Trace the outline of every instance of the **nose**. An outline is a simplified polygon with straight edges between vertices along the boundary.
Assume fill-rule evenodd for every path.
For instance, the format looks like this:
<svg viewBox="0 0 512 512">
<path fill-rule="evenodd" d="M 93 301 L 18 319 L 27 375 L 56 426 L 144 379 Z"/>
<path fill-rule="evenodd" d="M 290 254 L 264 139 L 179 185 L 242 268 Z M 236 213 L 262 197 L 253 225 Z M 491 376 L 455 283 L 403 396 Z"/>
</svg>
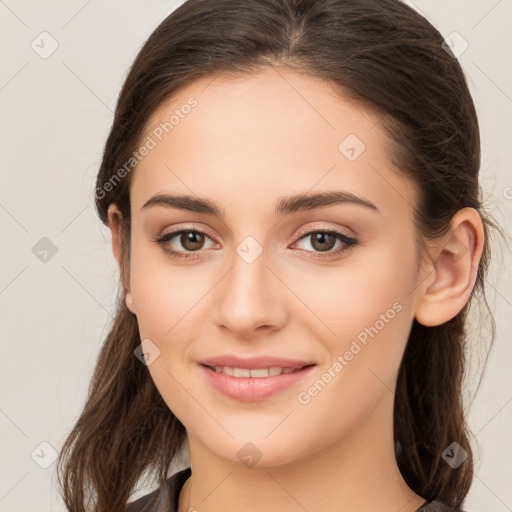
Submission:
<svg viewBox="0 0 512 512">
<path fill-rule="evenodd" d="M 238 339 L 251 340 L 263 333 L 268 334 L 283 327 L 286 321 L 287 311 L 285 300 L 286 295 L 285 288 L 276 275 L 276 271 L 270 268 L 271 263 L 264 249 L 253 262 L 241 252 L 233 255 L 232 266 L 216 288 L 215 305 L 215 321 L 218 326 L 231 332 L 232 336 Z"/>
</svg>

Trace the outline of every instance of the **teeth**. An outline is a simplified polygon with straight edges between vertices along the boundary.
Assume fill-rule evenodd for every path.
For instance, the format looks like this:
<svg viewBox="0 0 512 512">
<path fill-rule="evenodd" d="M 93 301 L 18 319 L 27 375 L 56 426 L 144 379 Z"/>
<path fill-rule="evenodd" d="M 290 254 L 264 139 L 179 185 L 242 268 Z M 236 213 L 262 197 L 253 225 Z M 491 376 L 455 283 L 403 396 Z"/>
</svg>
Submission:
<svg viewBox="0 0 512 512">
<path fill-rule="evenodd" d="M 251 377 L 268 377 L 269 375 L 269 371 L 270 370 L 262 368 L 264 369 L 256 369 L 248 370 L 248 373 L 249 371 Z"/>
<path fill-rule="evenodd" d="M 216 372 L 221 372 L 228 375 L 236 377 L 251 377 L 260 378 L 279 375 L 282 373 L 291 373 L 300 370 L 300 368 L 288 368 L 274 367 L 258 369 L 254 369 L 236 368 L 225 366 L 215 366 L 214 368 Z"/>
<path fill-rule="evenodd" d="M 251 375 L 251 370 L 249 369 L 247 369 L 233 368 L 233 376 L 238 377 L 250 377 Z"/>
</svg>

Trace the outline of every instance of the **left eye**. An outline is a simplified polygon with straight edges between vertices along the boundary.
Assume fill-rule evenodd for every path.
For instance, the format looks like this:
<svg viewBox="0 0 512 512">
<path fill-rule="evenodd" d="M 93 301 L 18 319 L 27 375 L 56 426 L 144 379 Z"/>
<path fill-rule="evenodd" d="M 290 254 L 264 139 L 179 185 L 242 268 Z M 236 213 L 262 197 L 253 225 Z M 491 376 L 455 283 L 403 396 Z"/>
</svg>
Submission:
<svg viewBox="0 0 512 512">
<path fill-rule="evenodd" d="M 172 257 L 185 259 L 190 258 L 198 258 L 194 253 L 204 248 L 205 239 L 213 239 L 203 231 L 192 229 L 181 229 L 152 239 L 162 246 L 163 250 Z M 333 230 L 317 230 L 307 232 L 301 236 L 291 245 L 295 245 L 304 240 L 310 239 L 310 243 L 313 251 L 306 249 L 300 249 L 308 252 L 312 252 L 316 255 L 312 258 L 320 258 L 331 257 L 351 249 L 359 243 L 355 238 L 349 237 L 343 233 Z M 179 236 L 179 242 L 185 251 L 178 250 L 172 247 L 172 241 Z M 337 241 L 341 241 L 341 247 L 334 251 L 332 251 Z"/>
<path fill-rule="evenodd" d="M 308 241 L 315 251 L 324 252 L 329 252 L 329 254 L 336 254 L 349 248 L 355 244 L 356 240 L 340 232 L 331 230 L 321 231 L 311 231 L 300 237 L 297 243 L 303 240 Z M 339 249 L 331 252 L 338 240 L 342 246 L 337 248 Z"/>
</svg>

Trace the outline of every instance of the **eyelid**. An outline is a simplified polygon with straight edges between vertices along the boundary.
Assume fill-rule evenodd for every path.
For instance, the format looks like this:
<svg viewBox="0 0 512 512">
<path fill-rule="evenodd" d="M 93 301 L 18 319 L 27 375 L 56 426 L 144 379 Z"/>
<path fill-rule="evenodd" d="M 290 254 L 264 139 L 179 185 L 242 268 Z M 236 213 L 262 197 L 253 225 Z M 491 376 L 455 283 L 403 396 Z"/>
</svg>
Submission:
<svg viewBox="0 0 512 512">
<path fill-rule="evenodd" d="M 208 236 L 214 241 L 218 243 L 215 236 L 213 234 L 208 228 L 202 226 L 197 228 L 197 225 L 193 226 L 189 226 L 185 224 L 179 224 L 174 226 L 171 230 L 167 231 L 165 230 L 161 233 L 155 238 L 160 238 L 166 235 L 175 234 L 181 231 L 197 232 L 206 234 Z"/>
<path fill-rule="evenodd" d="M 301 227 L 297 232 L 293 244 L 297 241 L 304 235 L 310 234 L 314 231 L 338 231 L 348 238 L 353 238 L 353 236 L 344 229 L 339 227 L 331 227 L 321 223 L 317 223 L 316 225 L 309 225 Z M 199 227 L 195 226 L 191 226 L 184 224 L 178 224 L 169 231 L 164 231 L 155 238 L 160 238 L 166 235 L 175 234 L 182 230 L 191 231 L 202 232 L 209 236 L 214 242 L 219 243 L 216 238 L 210 230 L 203 226 Z"/>
<path fill-rule="evenodd" d="M 339 227 L 334 228 L 323 225 L 317 225 L 313 226 L 309 225 L 308 227 L 303 227 L 298 230 L 290 247 L 292 247 L 303 239 L 315 233 L 320 232 L 329 233 L 333 235 L 345 245 L 335 251 L 318 252 L 316 251 L 305 251 L 316 255 L 307 257 L 315 260 L 319 260 L 335 258 L 340 255 L 347 253 L 361 243 L 355 237 L 348 234 Z M 171 231 L 164 231 L 151 239 L 161 245 L 164 251 L 174 258 L 181 260 L 197 260 L 202 259 L 201 253 L 206 249 L 201 249 L 197 251 L 184 251 L 167 248 L 164 245 L 183 232 L 194 232 L 206 235 L 213 242 L 218 244 L 216 238 L 207 227 L 202 228 L 192 227 L 183 224 L 175 225 Z"/>
<path fill-rule="evenodd" d="M 309 234 L 316 231 L 320 231 L 324 232 L 333 231 L 339 232 L 348 238 L 353 238 L 353 236 L 343 228 L 338 227 L 331 227 L 321 223 L 318 223 L 318 225 L 312 225 L 314 226 L 308 225 L 303 227 L 299 229 L 296 235 L 298 241 L 302 235 Z"/>
</svg>

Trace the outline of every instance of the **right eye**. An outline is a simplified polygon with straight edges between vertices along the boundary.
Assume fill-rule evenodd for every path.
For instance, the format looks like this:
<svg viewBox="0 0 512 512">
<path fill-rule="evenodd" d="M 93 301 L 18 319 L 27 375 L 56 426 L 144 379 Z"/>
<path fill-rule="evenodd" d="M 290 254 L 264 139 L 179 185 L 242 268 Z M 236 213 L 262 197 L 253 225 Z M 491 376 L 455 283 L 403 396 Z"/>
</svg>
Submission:
<svg viewBox="0 0 512 512">
<path fill-rule="evenodd" d="M 196 229 L 178 229 L 156 237 L 152 240 L 160 245 L 167 254 L 174 258 L 182 259 L 197 258 L 194 253 L 202 249 L 206 238 L 212 240 L 210 236 L 204 232 Z M 184 250 L 174 247 L 172 243 L 176 237 L 178 242 L 184 249 Z"/>
</svg>

